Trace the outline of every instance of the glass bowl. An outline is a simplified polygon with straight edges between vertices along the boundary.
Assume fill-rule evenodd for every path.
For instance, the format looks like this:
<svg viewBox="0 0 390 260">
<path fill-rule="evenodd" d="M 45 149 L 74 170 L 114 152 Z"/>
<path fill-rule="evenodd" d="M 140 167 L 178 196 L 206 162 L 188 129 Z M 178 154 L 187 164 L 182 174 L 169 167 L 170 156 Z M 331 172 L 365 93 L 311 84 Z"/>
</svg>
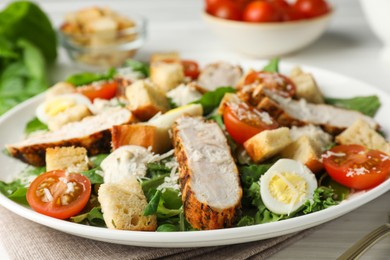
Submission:
<svg viewBox="0 0 390 260">
<path fill-rule="evenodd" d="M 96 70 L 101 70 L 122 65 L 126 59 L 132 58 L 136 53 L 139 48 L 143 46 L 146 40 L 147 20 L 139 14 L 127 14 L 126 16 L 116 13 L 131 22 L 132 26 L 124 29 L 114 30 L 107 30 L 101 22 L 94 27 L 100 27 L 100 31 L 95 31 L 92 33 L 81 31 L 78 27 L 68 23 L 64 23 L 58 30 L 59 41 L 71 60 L 84 68 Z"/>
</svg>

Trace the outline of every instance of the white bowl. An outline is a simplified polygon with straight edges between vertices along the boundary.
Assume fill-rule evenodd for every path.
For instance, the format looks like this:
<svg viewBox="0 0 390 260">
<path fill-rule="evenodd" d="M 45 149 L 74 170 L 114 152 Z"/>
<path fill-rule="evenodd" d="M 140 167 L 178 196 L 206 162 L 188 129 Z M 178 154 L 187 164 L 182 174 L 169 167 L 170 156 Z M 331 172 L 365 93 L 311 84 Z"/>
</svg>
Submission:
<svg viewBox="0 0 390 260">
<path fill-rule="evenodd" d="M 390 9 L 390 0 L 374 0 L 376 1 L 368 0 L 361 0 L 361 5 L 366 17 L 369 24 L 371 28 L 378 38 L 383 42 L 384 46 L 382 52 L 382 56 L 385 60 L 390 61 L 390 28 L 389 30 L 390 22 L 390 17 L 389 13 Z"/>
<path fill-rule="evenodd" d="M 211 15 L 205 12 L 203 14 L 203 19 L 220 39 L 228 46 L 242 53 L 257 57 L 266 58 L 274 56 L 279 56 L 300 50 L 317 40 L 325 31 L 329 21 L 332 15 L 332 11 L 324 15 L 315 18 L 295 21 L 285 22 L 259 23 L 253 23 L 223 19 Z"/>
</svg>

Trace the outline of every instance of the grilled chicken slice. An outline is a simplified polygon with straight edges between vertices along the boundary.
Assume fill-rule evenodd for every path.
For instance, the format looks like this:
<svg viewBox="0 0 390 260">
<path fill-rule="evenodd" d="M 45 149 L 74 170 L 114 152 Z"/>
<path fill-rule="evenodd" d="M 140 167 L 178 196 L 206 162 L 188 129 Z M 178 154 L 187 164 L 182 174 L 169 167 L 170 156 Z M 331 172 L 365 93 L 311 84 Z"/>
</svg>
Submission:
<svg viewBox="0 0 390 260">
<path fill-rule="evenodd" d="M 130 111 L 124 108 L 114 108 L 97 115 L 84 118 L 82 121 L 70 123 L 55 131 L 35 135 L 18 143 L 6 145 L 8 150 L 11 155 L 29 164 L 36 166 L 41 166 L 45 165 L 45 157 L 46 149 L 50 147 L 73 146 L 86 148 L 89 155 L 94 155 L 100 153 L 106 153 L 110 151 L 111 143 L 111 137 L 110 128 L 114 125 L 116 125 L 128 123 L 135 118 Z"/>
<path fill-rule="evenodd" d="M 240 66 L 236 66 L 226 62 L 219 62 L 217 63 L 213 63 L 206 66 L 201 72 L 198 78 L 198 83 L 204 90 L 208 91 L 212 91 L 219 87 L 227 86 L 231 86 L 233 87 L 237 85 L 243 74 L 242 68 Z"/>
<path fill-rule="evenodd" d="M 278 123 L 284 126 L 312 124 L 322 126 L 324 130 L 332 134 L 337 134 L 351 125 L 358 119 L 362 119 L 369 124 L 372 128 L 376 129 L 380 128 L 374 119 L 363 114 L 357 111 L 349 110 L 335 107 L 330 105 L 322 104 L 317 104 L 307 103 L 304 99 L 298 100 L 294 100 L 290 98 L 285 98 L 272 91 L 265 89 L 264 92 L 267 97 L 262 100 L 257 107 L 266 111 L 279 122 Z"/>
<path fill-rule="evenodd" d="M 242 189 L 240 185 L 239 174 L 225 137 L 222 131 L 215 122 L 206 122 L 202 118 L 194 117 L 183 117 L 178 119 L 173 127 L 173 135 L 175 150 L 175 155 L 179 164 L 179 179 L 181 188 L 184 213 L 187 220 L 193 227 L 201 230 L 218 229 L 232 226 L 241 208 Z"/>
</svg>

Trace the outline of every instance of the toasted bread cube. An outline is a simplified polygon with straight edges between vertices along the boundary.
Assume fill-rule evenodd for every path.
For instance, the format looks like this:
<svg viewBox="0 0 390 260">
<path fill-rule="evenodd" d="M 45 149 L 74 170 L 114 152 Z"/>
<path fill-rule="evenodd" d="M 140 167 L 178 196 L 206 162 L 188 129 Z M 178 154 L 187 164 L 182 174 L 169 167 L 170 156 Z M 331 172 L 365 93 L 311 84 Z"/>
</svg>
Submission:
<svg viewBox="0 0 390 260">
<path fill-rule="evenodd" d="M 181 61 L 181 59 L 179 53 L 175 52 L 167 52 L 165 53 L 155 53 L 151 55 L 150 62 L 151 63 L 162 61 L 171 61 L 176 63 L 180 63 Z"/>
<path fill-rule="evenodd" d="M 86 105 L 82 104 L 80 104 L 75 106 L 71 107 L 60 113 L 55 116 L 48 121 L 48 126 L 49 130 L 54 131 L 59 129 L 63 126 L 69 123 L 74 122 L 80 121 L 84 118 L 93 114 L 91 112 L 89 109 Z"/>
<path fill-rule="evenodd" d="M 278 154 L 286 147 L 292 142 L 289 131 L 289 128 L 285 127 L 275 129 L 271 130 L 265 130 L 261 132 L 249 139 L 243 144 L 245 148 L 252 160 L 256 162 L 260 162 L 270 158 Z"/>
<path fill-rule="evenodd" d="M 101 205 L 104 220 L 108 228 L 112 229 L 142 231 L 154 231 L 157 227 L 157 221 L 155 215 L 144 216 L 144 211 L 148 203 L 140 185 L 134 177 L 133 179 L 125 180 L 119 183 L 105 183 L 100 186 L 98 193 L 98 199 Z"/>
<path fill-rule="evenodd" d="M 349 127 L 336 137 L 336 142 L 340 144 L 355 144 L 362 145 L 370 149 L 378 150 L 390 155 L 390 143 L 385 140 L 385 138 L 378 133 L 372 128 L 369 125 L 366 121 L 362 119 L 358 119 Z"/>
<path fill-rule="evenodd" d="M 170 147 L 170 141 L 169 136 L 162 135 L 162 132 L 158 130 L 156 126 L 141 124 L 133 124 L 129 125 L 121 125 L 113 126 L 111 130 L 112 138 L 112 146 L 114 150 L 124 145 L 136 145 L 141 146 L 146 148 L 151 147 L 151 150 L 155 153 L 163 153 L 167 151 Z"/>
<path fill-rule="evenodd" d="M 87 150 L 82 147 L 70 147 L 64 147 L 46 148 L 46 171 L 59 170 L 65 170 L 69 172 L 75 172 L 79 173 L 88 170 L 88 165 L 89 161 L 87 155 Z"/>
<path fill-rule="evenodd" d="M 164 93 L 163 93 L 154 85 L 150 82 L 145 80 L 138 80 L 126 88 L 125 93 L 126 97 L 129 101 L 128 107 L 134 114 L 138 118 L 143 121 L 149 120 L 151 118 L 159 112 L 165 113 L 169 108 L 169 103 Z"/>
<path fill-rule="evenodd" d="M 160 90 L 165 93 L 172 89 L 176 88 L 179 85 L 184 81 L 184 72 L 183 67 L 181 63 L 171 62 L 157 61 L 159 62 L 152 62 L 150 72 L 150 77 L 153 83 L 155 83 Z"/>
<path fill-rule="evenodd" d="M 291 79 L 294 83 L 296 87 L 296 96 L 299 98 L 303 98 L 307 100 L 308 102 L 313 103 L 319 104 L 320 103 L 324 103 L 324 100 L 319 88 L 315 80 L 311 74 L 303 72 L 300 67 L 297 67 L 292 70 L 290 77 Z"/>
<path fill-rule="evenodd" d="M 311 139 L 307 136 L 301 136 L 296 140 L 289 145 L 280 153 L 283 158 L 289 158 L 294 160 L 299 161 L 306 165 L 311 171 L 315 173 L 320 171 L 323 167 L 321 161 L 320 162 L 321 151 L 320 147 Z"/>
</svg>

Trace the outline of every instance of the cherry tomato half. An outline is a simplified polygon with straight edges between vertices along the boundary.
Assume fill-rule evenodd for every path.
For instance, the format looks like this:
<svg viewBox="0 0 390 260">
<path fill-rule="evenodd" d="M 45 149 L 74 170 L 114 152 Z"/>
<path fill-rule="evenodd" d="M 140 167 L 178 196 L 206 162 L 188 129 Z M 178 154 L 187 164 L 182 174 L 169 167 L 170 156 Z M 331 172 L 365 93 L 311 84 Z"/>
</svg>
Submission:
<svg viewBox="0 0 390 260">
<path fill-rule="evenodd" d="M 90 197 L 91 191 L 91 184 L 88 178 L 81 174 L 69 173 L 62 170 L 53 170 L 39 175 L 31 184 L 27 192 L 27 200 L 32 209 L 42 214 L 60 219 L 66 219 L 76 215 L 85 207 Z"/>
<path fill-rule="evenodd" d="M 182 60 L 181 62 L 183 66 L 184 71 L 184 75 L 187 77 L 189 77 L 194 80 L 196 80 L 198 77 L 200 73 L 199 66 L 197 62 L 190 60 Z"/>
<path fill-rule="evenodd" d="M 348 187 L 360 190 L 361 189 L 367 189 L 375 187 L 387 179 L 390 173 L 390 157 L 384 153 L 376 150 L 371 150 L 359 145 L 340 145 L 334 147 L 322 155 L 324 167 L 332 179 L 341 184 Z"/>
<path fill-rule="evenodd" d="M 267 112 L 262 112 L 244 103 L 238 104 L 231 104 L 227 103 L 223 113 L 223 118 L 226 129 L 230 136 L 238 143 L 243 144 L 245 141 L 264 130 L 273 129 L 277 128 L 278 126 L 277 122 L 269 116 Z"/>
<path fill-rule="evenodd" d="M 309 18 L 316 17 L 327 13 L 331 10 L 329 6 L 325 0 L 297 0 L 294 4 L 293 6 L 295 10 L 302 14 L 304 17 Z"/>
<path fill-rule="evenodd" d="M 264 71 L 254 71 L 245 76 L 244 85 L 249 85 L 257 83 L 258 84 L 262 84 L 266 87 L 276 92 L 280 95 L 284 97 L 291 97 L 295 95 L 296 89 L 295 84 L 287 77 L 279 73 L 270 72 Z"/>
<path fill-rule="evenodd" d="M 281 17 L 279 12 L 275 5 L 271 2 L 259 0 L 250 3 L 246 6 L 243 12 L 243 20 L 249 22 L 273 22 L 280 21 Z"/>
<path fill-rule="evenodd" d="M 99 82 L 92 84 L 79 87 L 76 89 L 78 93 L 82 94 L 87 97 L 92 101 L 97 98 L 104 99 L 110 99 L 116 96 L 117 91 L 118 87 L 118 82 L 114 81 L 107 81 L 105 82 Z"/>
</svg>

